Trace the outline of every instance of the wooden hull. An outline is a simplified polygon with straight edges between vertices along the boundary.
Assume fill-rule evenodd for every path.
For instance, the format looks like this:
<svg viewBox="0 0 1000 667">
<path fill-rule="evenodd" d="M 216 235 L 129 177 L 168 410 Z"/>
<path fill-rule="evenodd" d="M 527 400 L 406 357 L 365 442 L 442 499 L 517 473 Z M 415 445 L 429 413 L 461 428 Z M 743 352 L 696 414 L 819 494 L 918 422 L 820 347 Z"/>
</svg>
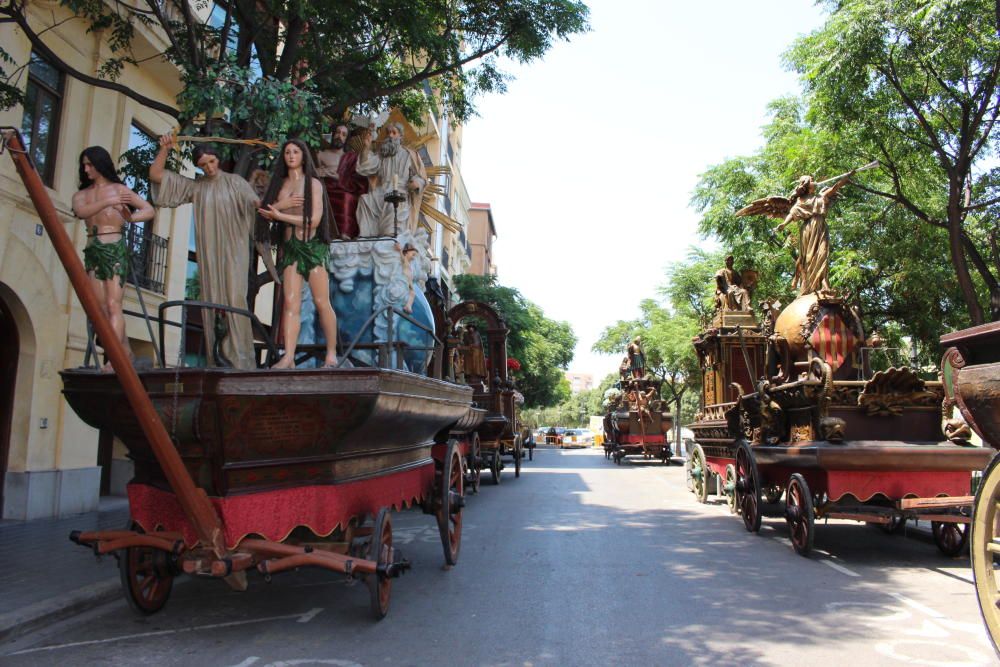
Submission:
<svg viewBox="0 0 1000 667">
<path fill-rule="evenodd" d="M 193 480 L 209 495 L 219 497 L 268 490 L 355 481 L 419 467 L 430 462 L 432 444 L 445 441 L 450 432 L 473 429 L 483 415 L 471 407 L 471 388 L 400 371 L 376 369 L 322 369 L 279 371 L 238 371 L 230 369 L 187 368 L 141 371 L 140 378 Z M 115 376 L 82 369 L 63 371 L 64 392 L 71 407 L 85 422 L 96 428 L 109 430 L 125 444 L 135 464 L 135 482 L 168 490 L 166 480 Z"/>
</svg>

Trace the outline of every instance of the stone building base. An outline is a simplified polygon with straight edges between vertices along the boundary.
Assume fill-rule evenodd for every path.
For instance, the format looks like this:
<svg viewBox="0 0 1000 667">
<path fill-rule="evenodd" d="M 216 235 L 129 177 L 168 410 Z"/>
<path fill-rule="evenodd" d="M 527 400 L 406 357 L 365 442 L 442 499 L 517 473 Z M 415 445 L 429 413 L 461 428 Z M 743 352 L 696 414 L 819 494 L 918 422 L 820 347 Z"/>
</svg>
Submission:
<svg viewBox="0 0 1000 667">
<path fill-rule="evenodd" d="M 5 476 L 3 519 L 26 520 L 41 518 L 67 516 L 97 510 L 99 504 L 101 467 L 91 467 L 78 469 L 18 472 L 8 471 Z"/>
</svg>

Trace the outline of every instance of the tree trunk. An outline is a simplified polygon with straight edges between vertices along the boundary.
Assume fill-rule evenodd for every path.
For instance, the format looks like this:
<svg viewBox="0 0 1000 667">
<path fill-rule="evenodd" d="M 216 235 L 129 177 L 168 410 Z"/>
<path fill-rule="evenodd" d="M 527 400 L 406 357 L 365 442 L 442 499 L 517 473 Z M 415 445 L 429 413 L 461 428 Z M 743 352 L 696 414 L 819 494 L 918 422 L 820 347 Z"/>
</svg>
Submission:
<svg viewBox="0 0 1000 667">
<path fill-rule="evenodd" d="M 960 205 L 962 200 L 961 180 L 952 175 L 949 185 L 949 199 L 947 213 L 948 221 L 949 250 L 960 288 L 968 309 L 972 326 L 983 324 L 985 320 L 984 312 L 978 298 L 971 277 L 962 242 L 962 217 Z"/>
</svg>

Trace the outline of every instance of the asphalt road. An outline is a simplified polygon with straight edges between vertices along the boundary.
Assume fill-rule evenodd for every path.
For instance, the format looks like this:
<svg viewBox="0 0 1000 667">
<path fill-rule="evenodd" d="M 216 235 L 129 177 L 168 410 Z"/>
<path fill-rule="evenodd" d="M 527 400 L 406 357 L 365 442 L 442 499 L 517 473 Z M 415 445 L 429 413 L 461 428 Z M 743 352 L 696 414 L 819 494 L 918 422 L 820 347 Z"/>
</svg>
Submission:
<svg viewBox="0 0 1000 667">
<path fill-rule="evenodd" d="M 500 488 L 485 482 L 479 496 L 469 497 L 459 564 L 446 571 L 433 518 L 412 511 L 394 515 L 396 544 L 414 564 L 413 571 L 394 583 L 389 617 L 380 622 L 371 621 L 365 585 L 346 585 L 341 577 L 310 570 L 275 576 L 270 584 L 255 576 L 247 593 L 233 593 L 219 582 L 198 579 L 177 585 L 165 610 L 154 616 L 138 620 L 121 600 L 0 647 L 1 665 L 198 665 L 227 666 L 356 665 L 966 665 L 997 664 L 978 615 L 967 559 L 946 559 L 927 541 L 887 535 L 874 528 L 844 521 L 818 526 L 814 553 L 808 560 L 792 552 L 783 519 L 766 517 L 760 535 L 753 535 L 719 502 L 699 506 L 685 487 L 683 469 L 636 461 L 615 467 L 599 451 L 538 449 L 517 480 L 508 465 Z M 93 566 L 114 568 L 112 560 Z"/>
</svg>

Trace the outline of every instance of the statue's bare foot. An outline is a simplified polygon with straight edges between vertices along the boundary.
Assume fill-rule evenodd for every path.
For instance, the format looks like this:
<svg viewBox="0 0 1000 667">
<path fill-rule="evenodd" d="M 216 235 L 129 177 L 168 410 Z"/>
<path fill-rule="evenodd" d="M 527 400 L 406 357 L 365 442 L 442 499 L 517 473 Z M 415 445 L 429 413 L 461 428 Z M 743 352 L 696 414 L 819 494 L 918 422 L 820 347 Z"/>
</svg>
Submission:
<svg viewBox="0 0 1000 667">
<path fill-rule="evenodd" d="M 412 306 L 404 306 L 404 308 L 403 309 L 405 313 L 409 313 L 408 314 L 413 312 L 413 310 Z"/>
<path fill-rule="evenodd" d="M 113 366 L 109 360 L 101 367 L 100 371 L 103 373 L 115 373 Z"/>
<path fill-rule="evenodd" d="M 275 369 L 287 369 L 294 368 L 294 360 L 291 355 L 286 354 L 276 363 L 270 368 Z"/>
<path fill-rule="evenodd" d="M 326 358 L 324 363 L 322 367 L 325 368 L 337 368 L 337 359 L 335 355 L 328 355 Z"/>
</svg>

